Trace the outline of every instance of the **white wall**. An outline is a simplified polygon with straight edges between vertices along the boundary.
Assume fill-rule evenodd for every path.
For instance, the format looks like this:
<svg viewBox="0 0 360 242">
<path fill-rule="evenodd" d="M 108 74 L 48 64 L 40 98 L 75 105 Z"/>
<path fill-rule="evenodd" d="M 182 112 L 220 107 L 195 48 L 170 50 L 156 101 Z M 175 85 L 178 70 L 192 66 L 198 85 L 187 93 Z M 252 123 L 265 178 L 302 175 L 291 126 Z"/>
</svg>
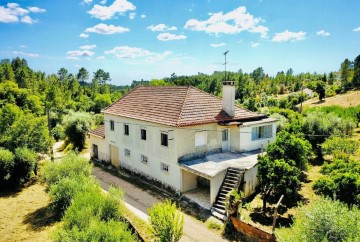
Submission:
<svg viewBox="0 0 360 242">
<path fill-rule="evenodd" d="M 189 172 L 185 170 L 182 170 L 182 187 L 181 192 L 185 192 L 190 191 L 196 188 L 197 188 L 197 175 L 193 173 Z"/>
<path fill-rule="evenodd" d="M 105 139 L 95 136 L 90 134 L 90 139 L 89 137 L 90 145 L 90 152 L 91 158 L 93 155 L 93 151 L 92 144 L 94 144 L 98 146 L 98 158 L 99 160 L 109 162 L 110 158 L 109 153 L 109 147 L 106 142 Z"/>
<path fill-rule="evenodd" d="M 244 196 L 247 197 L 251 195 L 255 190 L 257 185 L 258 185 L 257 170 L 257 165 L 250 169 L 245 171 L 244 176 L 245 185 L 244 186 Z"/>
<path fill-rule="evenodd" d="M 216 197 L 223 182 L 225 178 L 227 170 L 223 170 L 223 171 L 219 173 L 214 177 L 211 179 L 210 180 L 210 202 L 212 205 L 215 201 L 216 199 Z"/>
<path fill-rule="evenodd" d="M 262 146 L 265 150 L 268 144 L 274 142 L 276 138 L 276 123 L 274 122 L 272 123 L 266 123 L 249 126 L 241 126 L 240 129 L 240 150 L 243 151 L 250 151 L 260 149 Z M 270 138 L 265 138 L 252 141 L 252 128 L 255 127 L 264 126 L 266 125 L 272 125 L 272 137 Z"/>
</svg>

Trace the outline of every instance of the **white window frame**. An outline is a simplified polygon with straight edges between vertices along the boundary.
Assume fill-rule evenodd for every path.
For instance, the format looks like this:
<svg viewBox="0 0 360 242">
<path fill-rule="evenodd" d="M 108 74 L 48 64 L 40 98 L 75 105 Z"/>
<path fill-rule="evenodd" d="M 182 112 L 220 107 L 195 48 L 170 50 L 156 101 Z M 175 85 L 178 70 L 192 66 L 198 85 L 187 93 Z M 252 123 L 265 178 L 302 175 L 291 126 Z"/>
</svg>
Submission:
<svg viewBox="0 0 360 242">
<path fill-rule="evenodd" d="M 125 148 L 124 151 L 125 156 L 130 157 L 131 156 L 131 152 L 130 149 Z"/>
<path fill-rule="evenodd" d="M 170 166 L 169 165 L 162 162 L 160 163 L 161 167 L 161 171 L 168 174 L 170 170 Z"/>
<path fill-rule="evenodd" d="M 141 163 L 146 164 L 148 164 L 148 157 L 144 155 L 141 155 Z"/>
<path fill-rule="evenodd" d="M 195 148 L 200 147 L 206 146 L 207 144 L 207 132 L 205 131 L 198 131 L 200 132 L 195 132 Z"/>
<path fill-rule="evenodd" d="M 267 125 L 266 125 L 254 127 L 252 129 L 252 134 L 251 132 L 252 137 L 252 141 L 254 141 L 264 139 L 272 138 L 273 136 L 273 129 L 272 131 L 273 125 L 271 124 Z"/>
</svg>

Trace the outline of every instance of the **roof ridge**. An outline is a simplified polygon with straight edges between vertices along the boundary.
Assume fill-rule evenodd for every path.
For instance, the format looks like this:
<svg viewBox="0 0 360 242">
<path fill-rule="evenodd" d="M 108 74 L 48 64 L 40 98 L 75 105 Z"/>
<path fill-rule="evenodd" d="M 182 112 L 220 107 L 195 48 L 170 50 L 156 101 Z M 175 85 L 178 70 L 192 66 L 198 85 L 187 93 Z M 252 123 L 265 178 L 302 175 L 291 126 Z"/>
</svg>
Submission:
<svg viewBox="0 0 360 242">
<path fill-rule="evenodd" d="M 187 89 L 185 97 L 183 102 L 181 108 L 180 112 L 179 117 L 176 123 L 176 127 L 178 127 L 179 126 L 181 121 L 184 108 L 189 92 L 189 91 L 191 87 L 192 86 L 187 86 Z"/>
</svg>

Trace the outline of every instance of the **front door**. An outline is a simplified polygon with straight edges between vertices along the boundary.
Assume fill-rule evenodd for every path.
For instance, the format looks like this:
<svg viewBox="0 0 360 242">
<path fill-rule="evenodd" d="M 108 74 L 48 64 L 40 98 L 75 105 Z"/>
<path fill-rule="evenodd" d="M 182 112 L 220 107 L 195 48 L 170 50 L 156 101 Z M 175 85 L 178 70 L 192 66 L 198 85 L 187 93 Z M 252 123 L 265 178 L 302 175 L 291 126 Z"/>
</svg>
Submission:
<svg viewBox="0 0 360 242">
<path fill-rule="evenodd" d="M 95 144 L 93 144 L 93 158 L 98 159 L 98 146 Z"/>
<path fill-rule="evenodd" d="M 223 129 L 222 132 L 222 151 L 224 152 L 229 150 L 229 130 L 227 129 Z"/>
<path fill-rule="evenodd" d="M 111 164 L 116 167 L 118 167 L 120 165 L 119 162 L 119 148 L 113 145 L 110 145 Z"/>
</svg>

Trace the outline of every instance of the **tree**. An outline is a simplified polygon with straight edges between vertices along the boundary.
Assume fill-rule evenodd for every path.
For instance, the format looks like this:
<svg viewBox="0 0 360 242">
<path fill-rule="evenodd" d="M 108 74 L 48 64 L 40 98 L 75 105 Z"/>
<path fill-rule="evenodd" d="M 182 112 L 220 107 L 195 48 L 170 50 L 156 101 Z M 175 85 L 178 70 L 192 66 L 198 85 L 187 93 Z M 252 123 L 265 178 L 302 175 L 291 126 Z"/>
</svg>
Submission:
<svg viewBox="0 0 360 242">
<path fill-rule="evenodd" d="M 289 197 L 296 197 L 297 193 L 300 188 L 300 183 L 299 179 L 300 171 L 295 165 L 295 162 L 290 160 L 286 161 L 282 159 L 271 160 L 269 156 L 265 155 L 259 157 L 258 170 L 257 176 L 259 180 L 259 185 L 262 196 L 263 204 L 263 211 L 266 212 L 266 205 L 268 198 L 272 195 L 279 198 L 282 194 L 285 195 L 292 195 Z"/>
<path fill-rule="evenodd" d="M 255 82 L 258 83 L 265 77 L 265 75 L 264 71 L 262 67 L 259 67 L 253 71 L 251 75 Z"/>
<path fill-rule="evenodd" d="M 324 82 L 320 81 L 318 81 L 316 85 L 316 90 L 314 90 L 318 93 L 319 99 L 321 102 L 322 100 L 325 96 L 325 86 Z"/>
<path fill-rule="evenodd" d="M 295 166 L 301 170 L 306 170 L 308 161 L 308 157 L 311 152 L 311 145 L 308 141 L 297 136 L 289 133 L 285 131 L 281 131 L 279 134 L 278 132 L 275 142 L 268 145 L 267 150 L 267 154 L 270 160 L 275 160 L 282 159 L 286 161 L 295 161 Z"/>
<path fill-rule="evenodd" d="M 352 82 L 353 87 L 356 88 L 360 88 L 360 55 L 359 55 L 355 58 L 354 63 L 354 76 Z"/>
<path fill-rule="evenodd" d="M 358 241 L 360 237 L 360 228 L 359 224 L 360 210 L 355 208 L 349 209 L 339 201 L 333 201 L 326 198 L 321 198 L 309 204 L 311 206 L 304 206 L 295 217 L 295 220 L 291 227 L 282 229 L 276 231 L 276 236 L 278 241 L 283 242 L 321 241 L 326 242 L 334 241 L 338 242 L 343 241 Z"/>
<path fill-rule="evenodd" d="M 65 117 L 63 125 L 64 125 L 64 132 L 69 142 L 73 145 L 73 149 L 77 149 L 82 150 L 85 146 L 86 137 L 91 128 L 92 124 L 92 120 L 90 115 L 87 113 L 83 113 L 80 112 L 76 113 L 71 113 L 66 117 Z"/>
<path fill-rule="evenodd" d="M 15 164 L 15 158 L 14 154 L 10 151 L 5 149 L 0 149 L 0 189 L 7 188 L 11 183 L 12 176 Z"/>
<path fill-rule="evenodd" d="M 152 227 L 154 235 L 157 237 L 157 241 L 164 242 L 175 242 L 179 241 L 183 234 L 183 230 L 184 218 L 183 214 L 177 208 L 175 204 L 168 200 L 163 203 L 159 203 L 154 205 L 148 210 L 150 218 L 150 223 Z"/>
<path fill-rule="evenodd" d="M 78 72 L 77 77 L 78 80 L 83 87 L 85 86 L 85 81 L 89 79 L 89 74 L 87 70 L 83 67 L 81 67 Z"/>
<path fill-rule="evenodd" d="M 349 89 L 349 82 L 351 81 L 352 71 L 352 66 L 351 62 L 347 59 L 345 59 L 343 63 L 342 62 L 340 70 L 341 76 L 341 80 L 342 86 L 345 92 L 346 91 Z"/>
<path fill-rule="evenodd" d="M 99 69 L 95 72 L 94 73 L 94 78 L 92 79 L 97 80 L 94 82 L 97 82 L 100 86 L 100 92 L 101 94 L 108 93 L 108 90 L 106 84 L 108 81 L 112 81 L 111 80 L 109 72 L 105 72 L 104 70 L 100 69 Z"/>
</svg>

